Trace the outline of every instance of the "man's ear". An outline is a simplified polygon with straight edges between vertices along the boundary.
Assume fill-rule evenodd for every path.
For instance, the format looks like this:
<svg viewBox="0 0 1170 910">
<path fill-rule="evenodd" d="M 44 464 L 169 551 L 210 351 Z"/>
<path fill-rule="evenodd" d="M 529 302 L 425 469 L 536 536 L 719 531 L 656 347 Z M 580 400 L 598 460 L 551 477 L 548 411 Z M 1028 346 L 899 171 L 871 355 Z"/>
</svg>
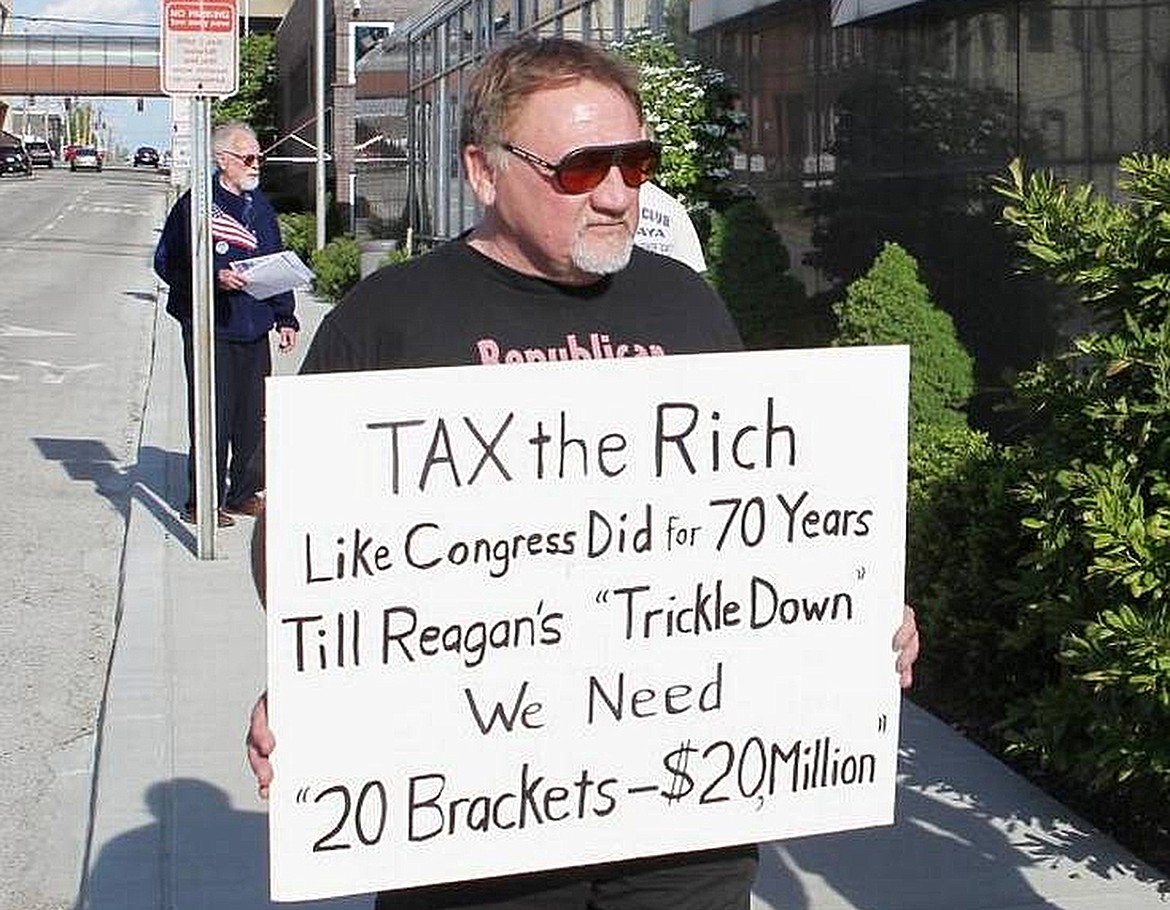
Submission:
<svg viewBox="0 0 1170 910">
<path fill-rule="evenodd" d="M 487 150 L 480 146 L 474 145 L 467 145 L 462 151 L 462 156 L 464 171 L 469 183 L 479 202 L 485 208 L 491 206 L 494 202 L 496 173 Z"/>
</svg>

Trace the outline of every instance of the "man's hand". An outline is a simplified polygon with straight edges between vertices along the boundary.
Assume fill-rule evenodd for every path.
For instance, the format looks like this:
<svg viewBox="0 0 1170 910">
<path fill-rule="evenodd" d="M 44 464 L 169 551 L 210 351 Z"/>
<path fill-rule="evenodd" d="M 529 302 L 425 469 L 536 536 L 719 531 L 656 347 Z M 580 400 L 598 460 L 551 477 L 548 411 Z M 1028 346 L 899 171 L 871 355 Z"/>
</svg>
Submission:
<svg viewBox="0 0 1170 910">
<path fill-rule="evenodd" d="M 902 623 L 895 634 L 893 640 L 893 648 L 897 653 L 896 668 L 902 688 L 907 688 L 913 683 L 913 665 L 919 654 L 920 642 L 915 612 L 908 604 L 904 609 Z"/>
<path fill-rule="evenodd" d="M 279 342 L 278 349 L 283 353 L 288 353 L 292 351 L 296 344 L 297 338 L 297 330 L 288 326 L 284 326 L 279 329 Z"/>
<path fill-rule="evenodd" d="M 245 276 L 229 268 L 225 268 L 217 270 L 217 281 L 220 287 L 226 290 L 243 290 L 248 282 Z"/>
<path fill-rule="evenodd" d="M 249 729 L 246 739 L 248 761 L 256 778 L 260 798 L 267 799 L 269 786 L 273 778 L 273 771 L 269 758 L 275 746 L 275 739 L 268 725 L 267 708 L 267 692 L 260 696 L 251 713 Z"/>
</svg>

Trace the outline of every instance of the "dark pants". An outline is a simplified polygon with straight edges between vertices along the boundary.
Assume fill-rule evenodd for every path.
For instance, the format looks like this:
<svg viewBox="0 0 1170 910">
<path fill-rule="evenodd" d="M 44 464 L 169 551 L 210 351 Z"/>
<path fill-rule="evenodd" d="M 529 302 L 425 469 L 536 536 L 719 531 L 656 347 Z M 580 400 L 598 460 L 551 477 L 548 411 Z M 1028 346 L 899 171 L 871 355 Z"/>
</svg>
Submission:
<svg viewBox="0 0 1170 910">
<path fill-rule="evenodd" d="M 264 378 L 271 372 L 271 356 L 267 335 L 251 342 L 236 342 L 215 338 L 215 392 L 217 491 L 216 502 L 218 506 L 238 504 L 264 488 L 263 415 Z M 187 384 L 187 408 L 189 439 L 188 478 L 188 505 L 194 504 L 195 495 L 194 358 L 191 325 L 183 324 L 182 331 L 184 362 Z"/>
<path fill-rule="evenodd" d="M 377 896 L 375 910 L 748 910 L 757 867 L 757 848 L 749 846 L 637 860 L 625 862 L 382 893 Z"/>
</svg>

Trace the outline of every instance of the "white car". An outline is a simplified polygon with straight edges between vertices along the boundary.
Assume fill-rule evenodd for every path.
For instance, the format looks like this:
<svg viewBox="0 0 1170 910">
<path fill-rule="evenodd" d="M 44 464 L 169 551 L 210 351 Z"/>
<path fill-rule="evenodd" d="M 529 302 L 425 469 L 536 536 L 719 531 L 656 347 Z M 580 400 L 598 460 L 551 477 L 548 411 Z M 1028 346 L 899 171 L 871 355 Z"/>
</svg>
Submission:
<svg viewBox="0 0 1170 910">
<path fill-rule="evenodd" d="M 102 169 L 102 159 L 100 154 L 96 148 L 87 146 L 85 147 L 79 147 L 74 154 L 70 162 L 70 168 L 72 172 L 81 169 L 91 169 L 100 172 Z"/>
</svg>

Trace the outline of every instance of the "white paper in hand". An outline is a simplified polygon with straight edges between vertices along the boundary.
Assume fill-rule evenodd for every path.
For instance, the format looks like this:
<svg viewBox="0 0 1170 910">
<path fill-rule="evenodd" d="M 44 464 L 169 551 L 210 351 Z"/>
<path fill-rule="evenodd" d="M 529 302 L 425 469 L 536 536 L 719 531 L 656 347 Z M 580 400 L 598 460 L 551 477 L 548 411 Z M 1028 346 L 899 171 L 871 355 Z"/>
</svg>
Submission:
<svg viewBox="0 0 1170 910">
<path fill-rule="evenodd" d="M 292 289 L 311 286 L 314 274 L 293 251 L 286 250 L 271 254 L 235 261 L 230 264 L 233 271 L 247 278 L 246 292 L 257 299 L 265 299 Z"/>
</svg>

